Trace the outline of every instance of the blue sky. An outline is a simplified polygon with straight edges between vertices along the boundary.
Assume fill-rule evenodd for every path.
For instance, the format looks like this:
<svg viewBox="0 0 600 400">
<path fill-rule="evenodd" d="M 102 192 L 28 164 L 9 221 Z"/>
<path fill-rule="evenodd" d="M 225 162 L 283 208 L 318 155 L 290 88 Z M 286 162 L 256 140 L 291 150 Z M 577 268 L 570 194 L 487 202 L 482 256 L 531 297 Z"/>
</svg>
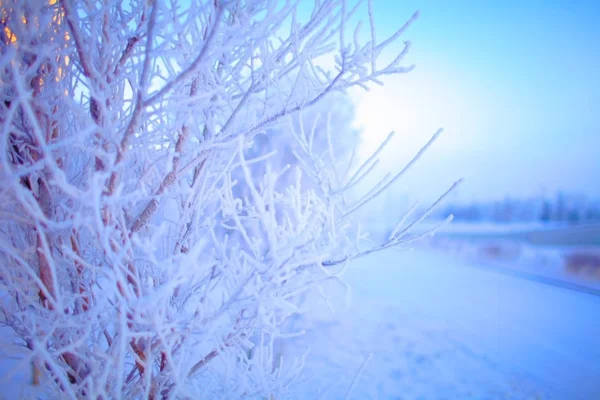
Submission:
<svg viewBox="0 0 600 400">
<path fill-rule="evenodd" d="M 412 74 L 387 78 L 385 87 L 361 96 L 358 112 L 368 148 L 371 139 L 384 137 L 387 132 L 377 131 L 390 128 L 400 132 L 383 163 L 389 168 L 395 168 L 406 159 L 398 155 L 412 152 L 438 127 L 445 127 L 446 133 L 426 157 L 396 189 L 426 196 L 434 195 L 461 176 L 466 180 L 454 197 L 465 201 L 501 198 L 505 196 L 554 195 L 559 190 L 585 193 L 592 196 L 600 196 L 600 1 L 458 1 L 374 0 L 373 4 L 379 41 L 399 27 L 417 8 L 422 14 L 402 39 L 413 43 L 407 62 L 418 66 Z"/>
</svg>

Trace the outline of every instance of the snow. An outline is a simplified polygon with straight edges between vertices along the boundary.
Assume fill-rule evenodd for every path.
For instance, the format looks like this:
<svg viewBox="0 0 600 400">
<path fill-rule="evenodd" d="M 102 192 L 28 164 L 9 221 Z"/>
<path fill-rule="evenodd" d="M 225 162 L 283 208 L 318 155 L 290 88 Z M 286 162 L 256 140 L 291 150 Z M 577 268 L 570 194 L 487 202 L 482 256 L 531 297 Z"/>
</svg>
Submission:
<svg viewBox="0 0 600 400">
<path fill-rule="evenodd" d="M 568 290 L 481 269 L 477 265 L 451 258 L 443 254 L 420 250 L 402 253 L 392 250 L 372 256 L 351 268 L 346 278 L 353 289 L 352 305 L 329 319 L 318 308 L 314 316 L 320 319 L 297 345 L 309 345 L 312 349 L 305 365 L 314 378 L 308 385 L 311 389 L 333 385 L 321 398 L 343 398 L 354 373 L 372 352 L 373 357 L 358 380 L 349 398 L 393 398 L 414 399 L 467 398 L 504 399 L 556 398 L 587 399 L 600 397 L 600 320 L 594 317 L 600 314 L 600 297 Z"/>
<path fill-rule="evenodd" d="M 429 250 L 400 251 L 393 249 L 369 256 L 349 267 L 344 278 L 352 289 L 351 304 L 346 306 L 344 292 L 338 284 L 328 287 L 336 313 L 333 317 L 324 304 L 315 300 L 310 304 L 309 319 L 295 321 L 296 328 L 307 328 L 307 335 L 286 342 L 281 349 L 285 359 L 301 354 L 307 346 L 311 349 L 306 359 L 305 380 L 299 383 L 299 398 L 339 399 L 344 397 L 359 368 L 372 356 L 356 380 L 348 398 L 353 399 L 467 399 L 532 399 L 590 399 L 600 397 L 600 303 L 600 297 L 535 282 L 481 268 L 476 262 L 456 259 L 446 254 Z M 20 378 L 4 386 L 3 395 L 14 399 L 27 374 L 20 372 Z M 6 372 L 17 360 L 3 359 L 2 372 Z"/>
<path fill-rule="evenodd" d="M 452 223 L 443 226 L 436 232 L 439 234 L 471 234 L 475 235 L 490 234 L 522 234 L 534 232 L 548 232 L 565 231 L 576 232 L 580 231 L 597 232 L 600 230 L 600 223 L 596 222 L 578 223 L 552 222 L 522 222 L 504 223 L 476 221 L 472 222 L 458 221 L 453 220 Z M 433 228 L 437 221 L 433 220 L 419 225 L 422 230 Z"/>
<path fill-rule="evenodd" d="M 469 234 L 441 232 L 433 238 L 421 243 L 434 250 L 447 253 L 482 267 L 518 275 L 522 278 L 543 281 L 548 284 L 556 285 L 577 290 L 587 291 L 594 294 L 600 294 L 600 277 L 597 264 L 600 259 L 600 245 L 596 244 L 600 239 L 600 225 L 586 225 L 567 227 L 561 229 L 536 231 L 532 229 L 504 234 L 490 234 L 479 230 L 475 225 Z"/>
<path fill-rule="evenodd" d="M 513 223 L 481 222 L 480 221 L 474 222 L 453 221 L 453 222 L 442 227 L 438 232 L 443 233 L 511 233 L 538 230 L 547 230 L 559 228 L 568 227 L 568 224 L 557 222 L 535 222 Z"/>
</svg>

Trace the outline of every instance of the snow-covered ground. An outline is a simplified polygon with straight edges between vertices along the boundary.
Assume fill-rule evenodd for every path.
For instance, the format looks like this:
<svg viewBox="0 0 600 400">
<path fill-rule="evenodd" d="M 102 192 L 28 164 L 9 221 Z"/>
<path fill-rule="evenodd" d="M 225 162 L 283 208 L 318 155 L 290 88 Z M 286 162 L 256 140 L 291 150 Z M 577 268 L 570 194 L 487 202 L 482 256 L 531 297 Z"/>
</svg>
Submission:
<svg viewBox="0 0 600 400">
<path fill-rule="evenodd" d="M 600 223 L 582 223 L 578 224 L 558 223 L 512 223 L 508 224 L 479 222 L 475 223 L 454 222 L 443 226 L 435 233 L 438 236 L 477 241 L 483 241 L 493 239 L 500 239 L 517 240 L 539 246 L 600 246 Z M 423 224 L 419 229 L 425 229 L 429 226 L 434 227 L 433 223 Z"/>
<path fill-rule="evenodd" d="M 496 233 L 514 233 L 530 231 L 539 231 L 560 229 L 574 227 L 570 224 L 561 222 L 537 222 L 509 223 L 487 222 L 476 221 L 476 222 L 454 221 L 445 225 L 438 230 L 439 233 L 473 233 L 477 234 Z M 424 229 L 435 226 L 435 221 L 421 223 L 419 228 Z"/>
<path fill-rule="evenodd" d="M 345 307 L 344 291 L 334 283 L 329 288 L 332 306 L 338 310 L 333 317 L 322 301 L 312 304 L 309 315 L 314 320 L 298 320 L 296 326 L 308 329 L 305 336 L 285 343 L 281 351 L 285 359 L 300 353 L 307 345 L 311 350 L 306 359 L 306 377 L 300 386 L 302 399 L 344 399 L 350 387 L 349 399 L 600 399 L 600 297 L 548 285 L 480 268 L 476 263 L 457 259 L 440 252 L 420 250 L 402 252 L 392 249 L 358 261 L 346 271 L 345 280 L 352 288 L 352 303 Z M 25 370 L 17 381 L 3 382 L 1 398 L 18 398 L 18 385 L 27 379 Z M 18 361 L 3 360 L 4 370 Z M 362 365 L 364 369 L 352 385 L 353 379 Z"/>
<path fill-rule="evenodd" d="M 493 272 L 440 253 L 423 251 L 401 252 L 391 250 L 365 259 L 348 270 L 346 280 L 353 288 L 352 306 L 329 318 L 323 307 L 313 310 L 318 322 L 313 324 L 307 335 L 290 346 L 289 352 L 293 354 L 294 345 L 308 345 L 313 349 L 307 359 L 307 372 L 313 377 L 305 384 L 306 398 L 313 398 L 317 387 L 330 387 L 320 398 L 327 399 L 343 398 L 355 375 L 368 356 L 373 355 L 354 384 L 349 399 L 506 399 L 595 399 L 600 397 L 600 297 Z"/>
</svg>

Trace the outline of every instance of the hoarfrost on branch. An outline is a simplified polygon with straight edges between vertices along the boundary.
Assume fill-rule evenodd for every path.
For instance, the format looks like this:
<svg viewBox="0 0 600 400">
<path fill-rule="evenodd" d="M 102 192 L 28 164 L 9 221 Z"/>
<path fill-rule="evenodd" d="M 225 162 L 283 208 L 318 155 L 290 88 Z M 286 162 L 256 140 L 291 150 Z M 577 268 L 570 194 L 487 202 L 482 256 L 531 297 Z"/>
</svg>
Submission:
<svg viewBox="0 0 600 400">
<path fill-rule="evenodd" d="M 371 41 L 360 43 L 359 26 L 350 26 L 361 5 L 339 0 L 316 0 L 306 21 L 302 21 L 300 2 L 263 0 L 201 1 L 132 0 L 128 2 L 58 0 L 40 1 L 1 0 L 0 111 L 0 279 L 2 323 L 12 328 L 27 352 L 22 365 L 30 364 L 47 392 L 63 398 L 282 398 L 291 392 L 303 360 L 285 359 L 274 343 L 301 332 L 289 331 L 288 318 L 303 312 L 303 294 L 334 278 L 354 258 L 414 239 L 403 220 L 384 243 L 369 244 L 355 213 L 402 175 L 390 176 L 363 194 L 356 191 L 376 163 L 378 153 L 359 166 L 350 154 L 355 142 L 343 112 L 345 90 L 380 83 L 383 76 L 411 71 L 401 63 L 411 44 L 397 42 L 416 15 L 390 37 L 377 42 L 370 1 L 368 7 Z M 385 49 L 397 53 L 388 64 L 378 58 Z M 319 65 L 330 56 L 335 65 L 327 70 Z"/>
</svg>

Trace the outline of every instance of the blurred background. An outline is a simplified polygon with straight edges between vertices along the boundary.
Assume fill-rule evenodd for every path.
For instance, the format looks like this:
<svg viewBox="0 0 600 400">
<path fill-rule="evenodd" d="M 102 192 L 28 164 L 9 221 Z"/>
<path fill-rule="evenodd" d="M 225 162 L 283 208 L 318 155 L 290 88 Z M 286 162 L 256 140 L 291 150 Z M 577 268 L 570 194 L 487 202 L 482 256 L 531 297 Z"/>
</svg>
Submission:
<svg viewBox="0 0 600 400">
<path fill-rule="evenodd" d="M 354 91 L 355 125 L 361 136 L 361 153 L 370 154 L 391 130 L 397 133 L 381 156 L 381 173 L 402 168 L 439 127 L 445 131 L 424 156 L 378 203 L 370 218 L 384 232 L 392 214 L 400 216 L 418 199 L 423 210 L 459 179 L 464 180 L 434 211 L 429 224 L 454 214 L 454 222 L 440 231 L 428 244 L 437 249 L 498 261 L 524 264 L 543 273 L 596 286 L 600 276 L 600 74 L 600 3 L 593 1 L 427 1 L 374 2 L 373 11 L 379 41 L 390 34 L 418 8 L 420 16 L 403 37 L 413 43 L 405 64 L 415 64 L 414 72 L 385 78 L 385 85 L 366 92 Z"/>
<path fill-rule="evenodd" d="M 397 133 L 381 156 L 379 175 L 400 170 L 440 127 L 446 130 L 419 162 L 368 210 L 368 226 L 379 235 L 388 235 L 396 222 L 416 203 L 421 213 L 458 179 L 465 179 L 412 234 L 419 235 L 453 214 L 454 220 L 423 240 L 362 259 L 347 270 L 346 279 L 352 289 L 352 303 L 330 323 L 320 325 L 313 339 L 306 339 L 317 356 L 306 361 L 313 370 L 326 369 L 330 375 L 345 376 L 322 398 L 341 398 L 352 377 L 345 373 L 349 367 L 362 368 L 351 398 L 488 399 L 585 399 L 600 398 L 600 221 L 600 1 L 517 1 L 433 0 L 383 1 L 372 2 L 378 42 L 390 35 L 418 9 L 421 15 L 402 37 L 413 42 L 405 64 L 416 66 L 409 74 L 384 78 L 384 86 L 350 93 L 355 107 L 354 126 L 360 134 L 360 155 L 364 160 L 392 130 Z M 370 28 L 366 22 L 359 33 L 368 41 Z"/>
</svg>

